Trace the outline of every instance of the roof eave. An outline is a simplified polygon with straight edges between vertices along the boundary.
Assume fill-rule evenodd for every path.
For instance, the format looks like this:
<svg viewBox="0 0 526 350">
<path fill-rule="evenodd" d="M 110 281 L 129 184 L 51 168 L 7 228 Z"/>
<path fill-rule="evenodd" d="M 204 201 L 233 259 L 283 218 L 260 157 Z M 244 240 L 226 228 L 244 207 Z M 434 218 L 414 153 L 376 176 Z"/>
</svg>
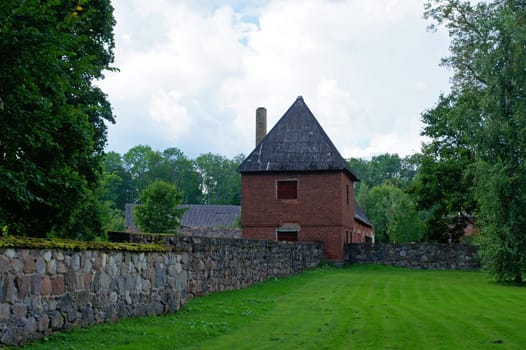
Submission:
<svg viewBox="0 0 526 350">
<path fill-rule="evenodd" d="M 366 222 L 363 220 L 357 217 L 354 217 L 355 221 L 357 221 L 364 225 L 365 226 L 372 228 L 373 228 L 373 227 L 372 223 Z"/>
</svg>

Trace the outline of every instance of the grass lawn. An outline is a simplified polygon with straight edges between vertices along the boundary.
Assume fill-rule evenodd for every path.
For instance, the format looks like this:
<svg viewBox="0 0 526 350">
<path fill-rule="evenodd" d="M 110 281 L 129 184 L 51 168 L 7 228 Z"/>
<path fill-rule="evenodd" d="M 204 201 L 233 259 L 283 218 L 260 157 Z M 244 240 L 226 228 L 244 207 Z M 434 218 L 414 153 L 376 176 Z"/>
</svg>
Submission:
<svg viewBox="0 0 526 350">
<path fill-rule="evenodd" d="M 190 301 L 186 307 L 175 315 L 123 320 L 115 324 L 107 324 L 53 336 L 46 341 L 27 347 L 38 349 L 306 349 L 526 349 L 526 288 L 500 285 L 490 280 L 481 272 L 437 271 L 418 271 L 377 266 L 353 266 L 342 269 L 324 268 L 306 272 L 294 277 L 268 281 L 244 290 L 216 294 Z"/>
</svg>

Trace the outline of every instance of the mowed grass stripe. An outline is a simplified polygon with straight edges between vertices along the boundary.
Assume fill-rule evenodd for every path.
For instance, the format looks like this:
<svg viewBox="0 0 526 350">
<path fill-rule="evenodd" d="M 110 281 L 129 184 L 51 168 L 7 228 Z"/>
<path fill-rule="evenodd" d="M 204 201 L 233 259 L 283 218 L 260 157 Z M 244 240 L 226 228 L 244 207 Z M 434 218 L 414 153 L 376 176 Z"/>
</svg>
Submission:
<svg viewBox="0 0 526 350">
<path fill-rule="evenodd" d="M 266 315 L 262 315 L 259 319 L 247 324 L 235 331 L 225 335 L 220 338 L 212 339 L 208 342 L 189 347 L 189 349 L 207 348 L 212 349 L 254 349 L 329 349 L 333 348 L 330 340 L 338 340 L 345 334 L 349 324 L 349 319 L 346 315 L 350 312 L 352 295 L 341 292 L 345 290 L 351 290 L 347 287 L 350 281 L 342 280 L 338 274 L 334 274 L 335 270 L 322 271 L 319 279 L 309 279 L 307 283 L 292 290 L 288 293 L 281 293 L 276 299 L 275 307 Z"/>
<path fill-rule="evenodd" d="M 493 282 L 484 281 L 483 283 L 475 278 L 467 279 L 471 277 L 476 277 L 476 273 L 466 274 L 464 282 L 472 288 L 466 288 L 460 283 L 453 283 L 449 289 L 453 295 L 460 296 L 450 303 L 456 317 L 455 321 L 463 331 L 462 340 L 469 339 L 475 342 L 477 333 L 482 340 L 482 344 L 499 344 L 501 340 L 508 344 L 501 336 L 506 333 L 508 340 L 515 339 L 519 344 L 517 348 L 523 348 L 526 343 L 526 332 L 524 321 L 525 301 L 524 297 L 525 289 L 514 287 L 504 287 Z M 511 315 L 517 316 L 512 320 Z"/>
<path fill-rule="evenodd" d="M 54 337 L 47 342 L 33 347 L 39 349 L 526 349 L 526 288 L 500 285 L 490 281 L 482 272 L 430 271 L 419 271 L 377 266 L 353 266 L 345 269 L 322 268 L 293 277 L 269 281 L 245 290 L 217 294 L 190 301 L 185 310 L 169 316 L 124 320 L 114 325 L 103 325 Z"/>
</svg>

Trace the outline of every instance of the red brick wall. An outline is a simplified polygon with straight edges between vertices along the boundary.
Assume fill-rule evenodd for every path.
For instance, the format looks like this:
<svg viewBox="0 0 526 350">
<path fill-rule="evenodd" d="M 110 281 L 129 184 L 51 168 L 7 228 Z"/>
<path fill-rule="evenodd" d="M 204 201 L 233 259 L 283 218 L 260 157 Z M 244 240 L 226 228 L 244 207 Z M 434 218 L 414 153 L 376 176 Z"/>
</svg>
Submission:
<svg viewBox="0 0 526 350">
<path fill-rule="evenodd" d="M 365 243 L 366 241 L 366 237 L 368 237 L 372 239 L 373 235 L 373 231 L 371 227 L 365 225 L 358 221 L 355 221 L 353 233 L 353 237 L 352 242 L 348 242 L 351 243 Z"/>
<path fill-rule="evenodd" d="M 298 237 L 298 241 L 323 241 L 325 258 L 332 260 L 343 260 L 343 245 L 346 240 L 347 232 L 353 232 L 354 218 L 354 194 L 352 181 L 342 172 L 322 172 L 318 173 L 285 173 L 263 174 L 242 174 L 242 216 L 243 238 L 276 240 L 276 229 L 286 223 L 297 223 L 301 228 Z M 293 200 L 278 200 L 276 194 L 276 184 L 277 180 L 298 180 L 298 198 Z M 347 202 L 347 186 L 349 186 L 349 197 Z"/>
<path fill-rule="evenodd" d="M 342 220 L 342 224 L 347 227 L 352 228 L 354 224 L 354 188 L 353 183 L 350 178 L 343 173 L 339 173 L 341 174 L 340 181 L 341 179 L 341 189 L 342 193 L 341 200 Z"/>
</svg>

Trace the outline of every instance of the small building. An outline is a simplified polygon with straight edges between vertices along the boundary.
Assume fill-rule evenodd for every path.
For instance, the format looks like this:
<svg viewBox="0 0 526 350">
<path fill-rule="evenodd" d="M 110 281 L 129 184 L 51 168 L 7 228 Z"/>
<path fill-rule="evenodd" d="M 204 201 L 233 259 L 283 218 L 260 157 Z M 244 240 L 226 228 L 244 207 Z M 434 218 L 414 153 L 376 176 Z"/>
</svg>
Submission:
<svg viewBox="0 0 526 350">
<path fill-rule="evenodd" d="M 241 212 L 241 207 L 234 205 L 199 205 L 183 204 L 178 207 L 184 210 L 181 220 L 180 226 L 176 231 L 186 236 L 216 237 L 233 238 L 241 238 L 241 231 L 238 229 Z M 138 233 L 139 231 L 135 223 L 134 216 L 134 209 L 139 204 L 126 204 L 125 221 L 126 231 L 130 233 Z"/>
<path fill-rule="evenodd" d="M 368 219 L 363 211 L 355 200 L 354 211 L 354 217 L 355 221 L 354 224 L 354 228 L 351 239 L 347 239 L 347 242 L 356 243 L 363 243 L 365 242 L 370 243 L 374 242 L 374 236 L 373 225 Z"/>
<path fill-rule="evenodd" d="M 243 238 L 288 241 L 318 241 L 323 243 L 325 256 L 329 261 L 344 262 L 344 243 L 374 241 L 374 232 L 371 224 L 356 204 L 354 197 L 354 182 L 359 179 L 336 148 L 305 103 L 302 97 L 298 97 L 293 104 L 267 135 L 266 132 L 266 110 L 259 107 L 256 113 L 256 147 L 241 164 L 238 170 L 241 174 L 242 188 L 242 206 L 241 221 Z"/>
</svg>

